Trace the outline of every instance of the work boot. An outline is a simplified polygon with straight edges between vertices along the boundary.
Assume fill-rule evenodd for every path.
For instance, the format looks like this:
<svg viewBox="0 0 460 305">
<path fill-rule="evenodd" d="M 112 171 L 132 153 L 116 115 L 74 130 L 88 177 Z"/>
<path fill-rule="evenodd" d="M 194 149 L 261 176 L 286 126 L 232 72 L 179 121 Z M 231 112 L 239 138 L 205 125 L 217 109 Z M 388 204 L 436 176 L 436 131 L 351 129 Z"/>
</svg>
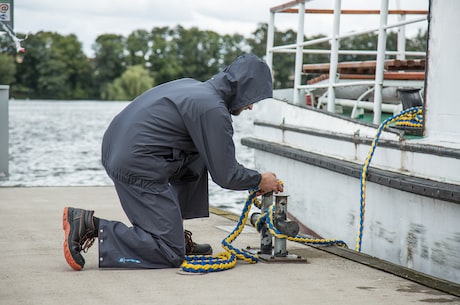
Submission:
<svg viewBox="0 0 460 305">
<path fill-rule="evenodd" d="M 208 244 L 198 244 L 192 241 L 191 234 L 192 236 L 192 232 L 191 232 L 187 230 L 184 231 L 186 250 L 186 255 L 211 255 L 212 253 L 212 247 Z"/>
<path fill-rule="evenodd" d="M 93 243 L 97 235 L 93 217 L 94 211 L 80 209 L 68 207 L 65 207 L 63 214 L 63 228 L 65 232 L 64 249 L 64 255 L 67 262 L 73 269 L 80 270 L 84 267 L 85 261 L 80 252 L 82 251 L 86 253 L 88 249 Z"/>
</svg>

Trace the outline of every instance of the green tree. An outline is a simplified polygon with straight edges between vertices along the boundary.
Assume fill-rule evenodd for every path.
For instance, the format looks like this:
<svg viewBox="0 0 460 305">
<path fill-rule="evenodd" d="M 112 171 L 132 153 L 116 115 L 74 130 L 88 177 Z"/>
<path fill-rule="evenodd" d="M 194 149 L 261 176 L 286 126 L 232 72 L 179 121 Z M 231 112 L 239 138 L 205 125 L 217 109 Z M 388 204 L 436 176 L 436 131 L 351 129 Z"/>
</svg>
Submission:
<svg viewBox="0 0 460 305">
<path fill-rule="evenodd" d="M 273 56 L 272 67 L 272 71 L 274 78 L 274 82 L 273 87 L 276 89 L 293 87 L 293 82 L 295 55 L 292 53 L 274 53 Z M 264 58 L 266 53 L 266 49 L 268 26 L 266 23 L 260 23 L 257 29 L 252 34 L 252 38 L 247 39 L 253 53 L 262 58 Z M 295 43 L 297 38 L 297 33 L 292 30 L 288 30 L 285 32 L 280 32 L 275 29 L 274 42 L 274 46 L 290 44 Z"/>
<path fill-rule="evenodd" d="M 304 55 L 304 63 L 308 64 L 311 63 L 322 63 L 329 62 L 330 58 L 330 57 L 329 53 L 323 54 L 308 53 Z M 306 49 L 309 49 L 330 50 L 331 46 L 329 42 L 322 42 L 314 45 L 308 46 L 307 45 Z M 315 35 L 306 39 L 310 40 L 313 40 L 320 39 L 325 37 L 325 35 L 319 34 L 320 35 Z"/>
<path fill-rule="evenodd" d="M 67 98 L 66 91 L 66 80 L 64 76 L 66 68 L 64 62 L 58 58 L 57 54 L 54 53 L 49 49 L 45 56 L 37 65 L 37 69 L 40 73 L 37 77 L 37 90 L 35 93 L 35 98 L 48 99 L 63 99 Z"/>
<path fill-rule="evenodd" d="M 376 33 L 368 33 L 362 35 L 344 38 L 340 40 L 340 50 L 370 50 L 375 51 L 377 50 L 378 36 Z M 339 62 L 350 61 L 356 61 L 375 60 L 376 55 L 371 55 L 349 54 L 339 55 Z"/>
<path fill-rule="evenodd" d="M 419 30 L 417 34 L 414 38 L 410 39 L 406 42 L 406 49 L 409 51 L 415 51 L 424 52 L 427 50 L 428 36 L 428 31 L 424 30 L 426 31 Z"/>
<path fill-rule="evenodd" d="M 208 79 L 218 72 L 220 67 L 218 59 L 220 50 L 219 39 L 219 35 L 212 31 L 202 31 L 195 27 L 188 30 L 178 25 L 175 30 L 175 35 L 172 42 L 175 44 L 174 48 L 178 53 L 179 62 L 182 68 L 182 73 L 181 77 L 192 77 L 203 81 Z"/>
<path fill-rule="evenodd" d="M 171 42 L 174 35 L 174 31 L 168 27 L 156 27 L 151 30 L 150 35 L 151 38 L 150 43 L 151 52 L 149 53 L 147 65 L 148 65 L 149 69 L 157 84 L 159 84 L 179 78 L 182 74 L 182 67 L 179 61 L 177 46 Z"/>
<path fill-rule="evenodd" d="M 74 34 L 71 34 L 66 36 L 58 36 L 54 38 L 53 45 L 54 52 L 57 54 L 58 61 L 64 63 L 64 75 L 60 76 L 65 79 L 65 98 L 76 99 L 86 99 L 95 97 L 94 91 L 95 93 L 92 77 L 92 72 L 90 64 L 82 49 L 82 45 Z"/>
<path fill-rule="evenodd" d="M 126 69 L 125 55 L 126 45 L 126 40 L 122 35 L 108 34 L 104 34 L 97 37 L 92 49 L 95 51 L 94 68 L 94 79 L 96 87 L 103 92 L 106 86 L 122 74 Z"/>
<path fill-rule="evenodd" d="M 14 42 L 10 36 L 4 32 L 0 32 L 0 53 L 6 53 L 11 55 L 15 54 L 16 50 Z"/>
<path fill-rule="evenodd" d="M 150 42 L 150 35 L 148 31 L 144 30 L 136 30 L 131 33 L 128 37 L 126 41 L 126 47 L 128 54 L 126 60 L 127 66 L 140 65 L 145 65 L 147 56 L 150 50 L 149 46 Z"/>
<path fill-rule="evenodd" d="M 340 41 L 340 48 L 343 50 L 372 50 L 377 51 L 378 45 L 378 34 L 374 32 L 353 37 L 345 38 Z M 419 31 L 418 36 L 413 39 L 406 39 L 406 51 L 426 51 L 426 37 Z M 357 61 L 374 60 L 376 59 L 376 55 L 347 54 L 339 56 L 339 61 Z M 390 31 L 387 33 L 386 50 L 397 51 L 398 34 L 394 31 Z M 394 56 L 387 55 L 386 58 L 394 58 Z"/>
<path fill-rule="evenodd" d="M 141 93 L 153 87 L 154 83 L 153 78 L 149 76 L 149 72 L 141 65 L 136 65 L 128 68 L 120 77 L 115 79 L 112 83 L 108 84 L 104 90 L 102 97 L 103 99 L 112 100 L 131 100 L 137 96 Z"/>
<path fill-rule="evenodd" d="M 282 88 L 288 88 L 293 87 L 294 83 L 293 78 L 295 67 L 295 53 L 275 53 L 273 56 L 273 73 L 275 81 L 273 85 L 275 89 Z M 285 32 L 279 32 L 275 31 L 275 45 L 283 45 L 296 43 L 297 37 L 297 33 L 292 30 L 288 30 Z"/>
<path fill-rule="evenodd" d="M 11 55 L 3 53 L 0 53 L 0 85 L 8 85 L 12 84 L 15 80 L 15 76 L 16 68 L 14 57 Z"/>
<path fill-rule="evenodd" d="M 227 36 L 225 40 L 218 34 L 212 31 L 202 31 L 195 27 L 188 29 L 180 26 L 171 29 L 166 27 L 152 29 L 151 33 L 150 48 L 147 65 L 158 84 L 179 78 L 186 77 L 190 77 L 201 80 L 207 80 L 215 74 L 225 65 L 226 57 L 232 49 L 235 53 L 235 48 L 227 44 L 230 40 L 231 36 Z M 242 40 L 241 35 L 232 37 L 236 41 L 237 39 Z"/>
<path fill-rule="evenodd" d="M 268 24 L 266 23 L 259 23 L 258 26 L 254 32 L 253 32 L 251 37 L 247 39 L 247 42 L 250 48 L 252 53 L 260 57 L 261 58 L 265 58 L 266 52 L 267 37 L 268 29 Z"/>
<path fill-rule="evenodd" d="M 220 38 L 220 48 L 221 58 L 219 62 L 219 70 L 228 65 L 239 56 L 249 49 L 247 42 L 244 36 L 240 34 L 235 34 L 231 35 L 227 34 Z"/>
<path fill-rule="evenodd" d="M 24 56 L 23 63 L 16 67 L 16 83 L 11 89 L 11 96 L 18 98 L 34 98 L 37 91 L 37 76 L 39 73 L 37 66 L 46 51 L 45 45 L 44 41 L 40 37 L 40 32 L 35 34 L 30 34 L 23 44 L 26 50 L 26 54 Z"/>
<path fill-rule="evenodd" d="M 58 54 L 53 47 L 53 42 L 60 34 L 49 32 L 42 31 L 31 35 L 22 43 L 26 50 L 23 63 L 17 66 L 17 72 L 16 77 L 18 86 L 13 86 L 12 95 L 17 97 L 40 98 L 46 99 L 51 98 L 60 98 L 65 97 L 65 71 L 65 65 L 60 59 Z"/>
<path fill-rule="evenodd" d="M 88 98 L 92 97 L 91 68 L 85 55 L 82 50 L 81 44 L 74 35 L 63 36 L 57 33 L 49 32 L 37 32 L 39 33 L 29 35 L 27 39 L 22 42 L 26 50 L 23 63 L 17 65 L 16 82 L 12 89 L 12 95 L 19 98 L 23 97 L 33 98 L 56 99 Z"/>
<path fill-rule="evenodd" d="M 183 77 L 190 77 L 206 81 L 244 52 L 251 52 L 263 58 L 266 52 L 267 24 L 262 22 L 255 31 L 247 38 L 240 34 L 220 35 L 212 31 L 203 31 L 195 27 L 188 29 L 178 26 L 174 28 L 164 27 L 155 27 L 151 31 L 139 30 L 134 31 L 126 38 L 121 35 L 109 34 L 99 35 L 94 44 L 95 58 L 89 60 L 83 52 L 81 44 L 74 34 L 65 36 L 50 32 L 40 32 L 30 35 L 22 43 L 26 50 L 23 64 L 18 64 L 13 62 L 16 51 L 13 41 L 8 35 L 0 35 L 0 77 L 2 81 L 10 83 L 12 96 L 19 98 L 53 98 L 68 99 L 93 98 L 116 99 L 130 99 L 153 85 L 152 77 L 157 84 Z M 274 89 L 292 87 L 293 83 L 295 57 L 293 53 L 275 53 L 273 57 L 273 73 L 275 77 Z M 340 41 L 341 49 L 377 50 L 377 35 L 373 33 L 356 37 L 345 38 Z M 427 32 L 420 31 L 416 37 L 407 40 L 407 50 L 416 51 L 425 51 L 427 43 Z M 298 35 L 293 29 L 282 32 L 275 30 L 275 46 L 295 43 Z M 303 57 L 303 63 L 329 63 L 329 54 L 305 53 Z M 340 55 L 339 61 L 374 60 L 376 55 L 347 55 Z M 388 32 L 387 47 L 392 50 L 396 50 L 396 33 Z M 329 42 L 323 42 L 306 48 L 330 49 Z M 309 40 L 324 37 L 319 35 L 308 38 Z M 14 80 L 11 76 L 15 69 Z M 139 88 L 135 81 L 140 81 Z M 144 79 L 149 85 L 143 84 Z"/>
</svg>

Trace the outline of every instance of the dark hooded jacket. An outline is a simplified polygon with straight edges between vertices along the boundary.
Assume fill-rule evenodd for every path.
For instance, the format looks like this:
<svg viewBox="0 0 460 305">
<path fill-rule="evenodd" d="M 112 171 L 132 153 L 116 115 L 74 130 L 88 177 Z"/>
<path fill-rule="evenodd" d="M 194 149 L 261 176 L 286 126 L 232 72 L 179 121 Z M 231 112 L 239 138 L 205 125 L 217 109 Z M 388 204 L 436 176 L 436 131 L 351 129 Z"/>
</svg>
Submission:
<svg viewBox="0 0 460 305">
<path fill-rule="evenodd" d="M 192 79 L 182 79 L 166 83 L 153 88 L 139 96 L 115 117 L 105 133 L 102 146 L 102 161 L 108 173 L 112 178 L 131 183 L 139 181 L 163 184 L 179 172 L 183 172 L 190 158 L 200 158 L 214 181 L 223 188 L 238 190 L 245 190 L 256 186 L 260 183 L 261 175 L 256 171 L 248 169 L 236 162 L 231 112 L 272 96 L 272 80 L 269 68 L 262 60 L 250 53 L 238 58 L 229 66 L 209 80 L 202 82 Z M 184 177 L 185 181 L 191 177 Z"/>
</svg>

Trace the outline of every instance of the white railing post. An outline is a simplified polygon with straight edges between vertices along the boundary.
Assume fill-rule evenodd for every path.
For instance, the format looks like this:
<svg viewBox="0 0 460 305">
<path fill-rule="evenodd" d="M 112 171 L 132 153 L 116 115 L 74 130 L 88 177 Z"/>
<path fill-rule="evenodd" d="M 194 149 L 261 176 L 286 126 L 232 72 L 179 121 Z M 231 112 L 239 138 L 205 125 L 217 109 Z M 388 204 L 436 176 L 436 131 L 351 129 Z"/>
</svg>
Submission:
<svg viewBox="0 0 460 305">
<path fill-rule="evenodd" d="M 341 0 L 335 0 L 334 11 L 334 15 L 333 30 L 331 44 L 330 63 L 329 78 L 328 97 L 327 110 L 330 112 L 335 112 L 335 90 L 334 86 L 336 82 L 336 78 L 338 62 L 338 58 L 339 40 L 338 36 L 340 35 L 340 27 L 341 5 Z"/>
<path fill-rule="evenodd" d="M 406 48 L 406 27 L 404 26 L 400 26 L 398 27 L 397 42 L 397 56 L 396 58 L 400 60 L 405 60 L 406 56 L 405 52 Z M 407 19 L 405 14 L 401 14 L 398 18 L 398 22 L 403 22 Z M 400 0 L 396 0 L 396 6 L 397 10 L 401 10 L 401 4 Z"/>
<path fill-rule="evenodd" d="M 298 15 L 298 27 L 296 48 L 295 67 L 294 78 L 294 82 L 293 103 L 298 106 L 302 101 L 301 97 L 301 93 L 303 89 L 299 88 L 301 85 L 301 80 L 303 61 L 303 48 L 302 44 L 304 41 L 304 26 L 305 6 L 305 2 L 302 0 L 299 4 Z"/>
<path fill-rule="evenodd" d="M 397 51 L 398 55 L 397 54 L 397 59 L 401 60 L 405 60 L 406 58 L 406 27 L 401 25 L 398 29 Z M 405 15 L 400 15 L 399 17 L 399 21 L 401 22 L 405 21 Z"/>
<path fill-rule="evenodd" d="M 275 24 L 274 26 L 275 20 L 275 13 L 274 11 L 270 11 L 269 21 L 268 25 L 267 34 L 267 38 L 266 61 L 267 65 L 269 66 L 272 71 L 272 75 L 273 73 L 273 66 L 272 68 L 273 62 L 273 51 L 272 49 L 274 45 L 274 40 Z"/>
<path fill-rule="evenodd" d="M 9 86 L 5 85 L 0 85 L 0 179 L 9 176 L 9 114 L 9 109 L 8 105 L 9 101 Z"/>
<path fill-rule="evenodd" d="M 375 83 L 374 102 L 374 106 L 373 113 L 374 111 L 373 123 L 379 125 L 381 120 L 382 100 L 383 77 L 384 71 L 384 66 L 386 46 L 386 29 L 388 14 L 388 0 L 381 0 L 380 20 L 380 24 L 378 37 L 377 56 L 376 62 Z"/>
</svg>

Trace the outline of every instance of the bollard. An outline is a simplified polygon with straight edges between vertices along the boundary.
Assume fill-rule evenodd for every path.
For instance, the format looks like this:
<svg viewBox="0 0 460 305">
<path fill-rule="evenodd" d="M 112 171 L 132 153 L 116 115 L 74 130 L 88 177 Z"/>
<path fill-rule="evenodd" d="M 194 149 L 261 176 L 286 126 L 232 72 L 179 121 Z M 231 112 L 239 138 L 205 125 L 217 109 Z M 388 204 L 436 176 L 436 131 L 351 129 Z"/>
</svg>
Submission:
<svg viewBox="0 0 460 305">
<path fill-rule="evenodd" d="M 263 225 L 263 226 L 260 233 L 261 235 L 261 247 L 260 252 L 263 254 L 271 254 L 272 252 L 273 244 L 272 246 L 272 241 L 273 237 L 266 225 Z M 263 195 L 262 200 L 262 211 L 264 211 L 272 205 L 273 201 L 273 192 L 269 192 L 271 193 L 265 194 Z"/>
<path fill-rule="evenodd" d="M 274 214 L 275 222 L 275 226 L 277 226 L 277 223 L 280 222 L 286 221 L 287 217 L 287 196 L 284 196 L 278 195 L 276 196 L 275 197 L 275 216 Z M 282 239 L 278 238 L 275 237 L 274 248 L 274 255 L 277 257 L 286 257 L 287 255 L 286 244 L 286 239 Z"/>
<path fill-rule="evenodd" d="M 260 235 L 260 250 L 256 253 L 259 254 L 268 255 L 272 255 L 273 246 L 272 239 L 273 241 L 273 236 L 270 232 L 264 220 L 261 224 Z M 273 192 L 263 194 L 262 198 L 262 202 L 261 211 L 266 211 L 273 203 Z M 253 226 L 256 226 L 257 221 L 261 217 L 262 213 L 253 213 L 251 216 L 250 221 Z"/>
<path fill-rule="evenodd" d="M 9 86 L 5 85 L 0 85 L 0 179 L 7 177 L 9 174 L 9 121 L 9 110 L 8 106 L 9 100 Z"/>
<path fill-rule="evenodd" d="M 294 254 L 288 254 L 287 247 L 287 243 L 285 238 L 279 238 L 275 237 L 274 246 L 272 245 L 273 241 L 273 236 L 270 232 L 267 223 L 262 223 L 260 229 L 260 237 L 261 249 L 258 251 L 254 251 L 251 247 L 247 247 L 247 251 L 251 252 L 251 254 L 258 254 L 259 259 L 265 262 L 270 263 L 284 262 L 287 263 L 303 263 L 307 261 L 306 259 Z M 275 209 L 273 217 L 273 224 L 279 233 L 291 237 L 295 237 L 299 231 L 299 227 L 296 222 L 287 220 L 287 196 L 279 195 L 275 195 Z M 265 211 L 272 208 L 273 200 L 273 193 L 263 194 L 261 211 Z M 261 213 L 255 213 L 251 215 L 250 222 L 255 226 L 261 215 Z"/>
<path fill-rule="evenodd" d="M 296 222 L 292 221 L 287 221 L 287 196 L 277 195 L 275 201 L 275 206 L 274 225 L 280 233 L 284 234 L 290 237 L 294 237 L 298 234 L 299 230 L 299 226 Z M 286 244 L 286 239 L 284 238 L 280 239 L 275 237 L 274 255 L 280 257 L 287 257 Z"/>
</svg>

